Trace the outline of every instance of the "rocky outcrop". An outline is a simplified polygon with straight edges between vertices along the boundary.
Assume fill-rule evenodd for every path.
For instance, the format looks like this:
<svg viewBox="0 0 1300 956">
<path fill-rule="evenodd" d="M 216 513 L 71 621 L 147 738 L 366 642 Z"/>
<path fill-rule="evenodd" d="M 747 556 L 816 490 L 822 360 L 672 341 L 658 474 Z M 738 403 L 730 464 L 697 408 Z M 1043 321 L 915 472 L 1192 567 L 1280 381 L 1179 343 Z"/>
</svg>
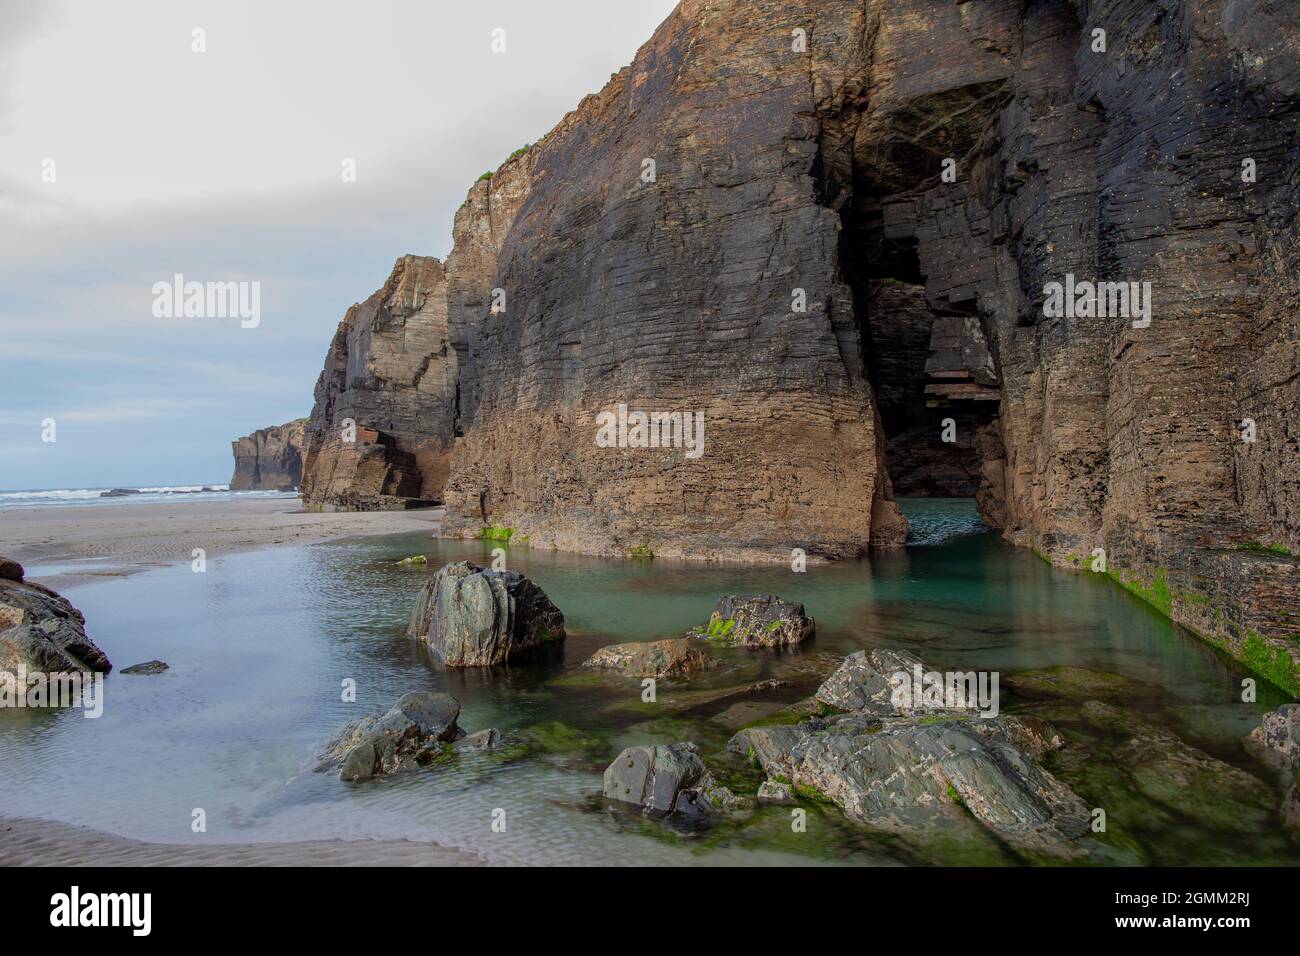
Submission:
<svg viewBox="0 0 1300 956">
<path fill-rule="evenodd" d="M 1063 745 L 1059 734 L 1042 720 L 1017 717 L 982 718 L 960 713 L 902 707 L 890 698 L 890 675 L 925 665 L 907 652 L 878 650 L 853 654 L 817 691 L 815 699 L 825 709 L 841 711 L 794 724 L 752 727 L 738 732 L 727 745 L 729 750 L 749 757 L 775 782 L 792 785 L 797 794 L 834 803 L 852 819 L 877 829 L 918 835 L 959 834 L 971 817 L 1019 851 L 1067 859 L 1085 854 L 1076 841 L 1088 831 L 1087 807 L 1073 792 L 1039 764 L 1040 758 Z"/>
<path fill-rule="evenodd" d="M 1107 574 L 1293 693 L 1300 693 L 1300 439 L 1293 410 L 1300 404 L 1300 70 L 1300 10 L 1285 0 L 1148 0 L 940 3 L 923 0 L 684 0 L 627 67 L 532 147 L 473 188 L 458 216 L 444 284 L 446 343 L 424 348 L 449 400 L 427 409 L 419 435 L 401 437 L 347 465 L 332 495 L 370 503 L 443 493 L 449 532 L 474 536 L 486 525 L 515 528 L 535 544 L 589 552 L 773 561 L 800 547 L 812 557 L 849 557 L 905 539 L 893 493 L 971 493 L 991 526 L 1060 567 L 1089 568 L 1103 551 Z M 326 422 L 339 368 L 362 365 L 359 335 L 340 330 L 312 421 Z M 404 456 L 420 436 L 451 452 L 444 484 Z M 1050 289 L 1120 283 L 1055 310 Z M 636 424 L 635 413 L 657 414 L 653 435 Z M 380 395 L 410 392 L 374 377 Z M 599 440 L 615 411 L 617 441 Z"/>
<path fill-rule="evenodd" d="M 980 503 L 991 524 L 1061 567 L 1090 568 L 1095 549 L 1104 548 L 1108 572 L 1170 616 L 1216 641 L 1294 693 L 1299 620 L 1289 610 L 1300 596 L 1296 559 L 1284 553 L 1241 549 L 1252 541 L 1300 552 L 1295 415 L 1298 394 L 1296 217 L 1297 97 L 1293 64 L 1300 46 L 1300 12 L 1277 0 L 1212 0 L 1200 3 L 1119 1 L 1100 6 L 1075 3 L 944 5 L 905 2 L 875 7 L 871 95 L 849 163 L 874 192 L 863 212 L 880 207 L 881 230 L 908 278 L 921 279 L 930 308 L 979 320 L 1001 383 L 996 435 L 983 442 Z M 1068 278 L 1091 282 L 1150 283 L 1150 314 L 1044 314 L 1049 285 Z M 944 158 L 955 160 L 953 182 L 940 175 Z M 1254 441 L 1241 440 L 1246 417 L 1255 423 Z M 937 127 L 936 133 L 918 142 L 914 132 Z"/>
<path fill-rule="evenodd" d="M 655 641 L 622 643 L 601 648 L 583 663 L 583 667 L 617 672 L 629 676 L 662 678 L 683 676 L 715 666 L 715 662 L 699 649 L 699 642 L 688 637 Z"/>
<path fill-rule="evenodd" d="M 774 595 L 748 595 L 744 596 L 726 596 L 721 598 L 706 627 L 700 631 L 699 635 L 717 643 L 736 646 L 773 648 L 796 645 L 813 636 L 815 629 L 815 621 L 806 615 L 802 604 L 786 601 Z"/>
<path fill-rule="evenodd" d="M 810 22 L 803 4 L 683 3 L 633 61 L 529 150 L 528 190 L 496 254 L 493 285 L 505 293 L 505 314 L 479 315 L 470 346 L 482 375 L 446 491 L 449 528 L 473 535 L 485 524 L 514 526 L 537 544 L 594 552 L 788 560 L 792 547 L 828 556 L 859 555 L 871 545 L 901 544 L 906 525 L 893 502 L 880 460 L 882 439 L 867 379 L 853 294 L 839 274 L 839 217 L 823 201 L 817 176 L 818 132 L 811 75 L 835 83 L 808 55 L 790 52 L 790 29 Z M 683 434 L 652 446 L 597 446 L 598 417 L 623 405 L 632 411 L 704 418 L 703 454 L 688 456 Z M 826 3 L 827 35 L 857 48 L 855 12 Z"/>
<path fill-rule="evenodd" d="M 442 263 L 431 257 L 402 256 L 384 286 L 362 303 L 352 306 L 339 325 L 315 389 L 315 402 L 307 427 L 301 491 L 307 505 L 344 510 L 395 509 L 434 503 L 441 495 L 454 435 L 457 394 L 457 354 L 448 335 L 446 275 Z"/>
<path fill-rule="evenodd" d="M 603 794 L 607 799 L 640 806 L 646 814 L 698 820 L 741 809 L 746 802 L 738 798 L 727 788 L 719 785 L 705 765 L 695 744 L 686 742 L 667 745 L 630 747 L 624 750 L 603 773 Z"/>
<path fill-rule="evenodd" d="M 318 759 L 317 772 L 337 769 L 340 780 L 357 781 L 427 765 L 455 749 L 455 742 L 462 738 L 470 740 L 457 724 L 461 706 L 453 696 L 436 692 L 412 692 L 402 696 L 394 706 L 383 715 L 366 716 L 350 723 L 326 745 Z M 489 749 L 499 738 L 495 730 L 476 733 L 473 749 Z"/>
<path fill-rule="evenodd" d="M 564 616 L 538 585 L 518 572 L 489 570 L 465 561 L 444 566 L 420 591 L 407 631 L 409 637 L 423 641 L 440 661 L 448 667 L 475 667 L 505 664 L 543 648 L 557 646 L 565 639 Z"/>
<path fill-rule="evenodd" d="M 70 602 L 52 590 L 25 580 L 22 565 L 11 559 L 0 557 L 0 671 L 15 673 L 20 666 L 31 672 L 52 673 L 95 672 L 108 673 L 113 667 L 107 656 L 86 634 L 84 617 Z"/>
<path fill-rule="evenodd" d="M 307 419 L 298 419 L 287 424 L 258 430 L 231 443 L 235 461 L 235 471 L 228 485 L 231 491 L 256 490 L 295 491 L 301 482 L 303 445 Z"/>
</svg>

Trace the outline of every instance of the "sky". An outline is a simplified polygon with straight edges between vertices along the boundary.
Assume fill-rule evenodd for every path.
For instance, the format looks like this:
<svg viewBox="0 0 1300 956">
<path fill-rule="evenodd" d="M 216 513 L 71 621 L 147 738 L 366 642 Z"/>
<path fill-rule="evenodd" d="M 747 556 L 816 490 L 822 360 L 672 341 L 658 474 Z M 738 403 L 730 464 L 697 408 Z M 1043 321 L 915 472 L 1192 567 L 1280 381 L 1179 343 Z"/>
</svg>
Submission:
<svg viewBox="0 0 1300 956">
<path fill-rule="evenodd" d="M 399 2 L 138 0 L 126 5 L 84 0 L 0 1 L 0 490 L 222 483 L 232 473 L 231 439 L 308 414 L 328 343 L 347 308 L 382 286 L 397 258 L 407 253 L 447 256 L 453 218 L 472 182 L 524 143 L 534 142 L 627 63 L 674 7 L 672 0 L 434 0 Z M 258 282 L 261 320 L 255 326 L 236 317 L 156 317 L 154 285 L 180 273 L 189 282 Z M 355 181 L 344 182 L 344 161 L 355 163 Z"/>
</svg>

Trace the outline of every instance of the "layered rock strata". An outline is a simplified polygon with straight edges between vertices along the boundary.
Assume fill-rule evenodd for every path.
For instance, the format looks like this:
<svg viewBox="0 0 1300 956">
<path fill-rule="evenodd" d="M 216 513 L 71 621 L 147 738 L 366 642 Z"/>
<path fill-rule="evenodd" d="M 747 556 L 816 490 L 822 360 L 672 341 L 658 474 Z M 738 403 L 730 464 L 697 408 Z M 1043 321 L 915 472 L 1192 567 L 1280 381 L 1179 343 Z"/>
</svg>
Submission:
<svg viewBox="0 0 1300 956">
<path fill-rule="evenodd" d="M 510 527 L 536 544 L 597 553 L 755 560 L 851 556 L 904 541 L 890 471 L 908 493 L 975 494 L 988 524 L 1060 567 L 1096 567 L 1294 693 L 1300 692 L 1300 425 L 1300 222 L 1295 215 L 1300 149 L 1300 8 L 1280 0 L 864 1 L 684 0 L 627 67 L 534 146 L 474 187 L 455 221 L 455 248 L 442 275 L 446 335 L 427 348 L 448 399 L 429 405 L 418 435 L 396 436 L 361 482 L 355 462 L 322 471 L 343 476 L 322 497 L 355 495 L 358 505 L 443 494 L 451 533 Z M 333 424 L 339 367 L 365 367 L 359 333 L 339 331 L 312 421 Z M 427 438 L 446 468 L 396 459 Z M 1094 289 L 1105 292 L 1052 306 L 1050 288 Z M 617 441 L 600 442 L 601 426 L 618 410 Z M 934 437 L 946 417 L 956 426 L 953 442 Z M 640 411 L 654 431 L 624 424 Z"/>
<path fill-rule="evenodd" d="M 302 476 L 302 459 L 306 419 L 299 419 L 286 424 L 258 430 L 231 443 L 236 466 L 228 487 L 233 491 L 254 490 L 291 491 L 298 489 Z"/>
<path fill-rule="evenodd" d="M 446 478 L 455 425 L 457 357 L 448 335 L 446 277 L 442 263 L 431 257 L 405 256 L 398 260 L 386 284 L 363 303 L 351 307 L 337 329 L 315 390 L 315 403 L 306 428 L 306 446 L 301 491 L 307 505 L 344 510 L 394 509 L 436 502 Z"/>
</svg>

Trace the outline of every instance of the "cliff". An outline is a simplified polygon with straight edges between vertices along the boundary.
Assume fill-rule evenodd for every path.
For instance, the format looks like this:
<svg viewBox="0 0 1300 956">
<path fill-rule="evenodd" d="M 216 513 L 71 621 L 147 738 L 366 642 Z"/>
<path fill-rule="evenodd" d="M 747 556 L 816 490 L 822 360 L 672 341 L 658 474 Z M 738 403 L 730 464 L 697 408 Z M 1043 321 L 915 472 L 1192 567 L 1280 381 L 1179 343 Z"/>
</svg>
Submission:
<svg viewBox="0 0 1300 956">
<path fill-rule="evenodd" d="M 1300 166 L 1300 8 L 1283 0 L 798 1 L 684 0 L 633 60 L 537 144 L 474 187 L 455 221 L 455 246 L 444 271 L 429 261 L 428 324 L 445 330 L 421 347 L 441 386 L 421 398 L 418 425 L 384 445 L 386 495 L 444 498 L 451 533 L 508 525 L 537 544 L 599 553 L 787 561 L 792 547 L 833 559 L 904 541 L 893 492 L 975 495 L 988 524 L 1062 568 L 1098 569 L 1296 693 L 1300 608 L 1300 345 L 1297 191 Z M 344 319 L 318 389 L 313 427 L 362 380 L 396 402 L 409 394 L 414 357 L 392 358 L 402 375 L 361 373 L 407 345 L 359 331 L 378 311 Z M 638 448 L 635 429 L 602 448 L 599 427 L 614 410 L 703 417 L 701 448 L 674 439 Z M 375 479 L 345 467 L 331 494 L 375 497 Z M 1056 309 L 1075 282 L 1116 284 Z M 354 417 L 382 434 L 381 404 Z M 429 451 L 414 480 L 408 457 L 422 440 Z"/>
<path fill-rule="evenodd" d="M 235 470 L 229 484 L 231 490 L 264 490 L 291 491 L 298 488 L 302 475 L 302 454 L 306 419 L 299 419 L 286 424 L 259 430 L 231 442 L 235 461 Z"/>
<path fill-rule="evenodd" d="M 362 303 L 351 306 L 338 327 L 315 389 L 315 403 L 306 428 L 306 447 L 301 492 L 307 505 L 345 510 L 392 509 L 430 504 L 437 500 L 445 483 L 454 431 L 457 396 L 457 355 L 448 335 L 445 269 L 436 258 L 411 255 L 399 258 L 386 284 Z"/>
</svg>

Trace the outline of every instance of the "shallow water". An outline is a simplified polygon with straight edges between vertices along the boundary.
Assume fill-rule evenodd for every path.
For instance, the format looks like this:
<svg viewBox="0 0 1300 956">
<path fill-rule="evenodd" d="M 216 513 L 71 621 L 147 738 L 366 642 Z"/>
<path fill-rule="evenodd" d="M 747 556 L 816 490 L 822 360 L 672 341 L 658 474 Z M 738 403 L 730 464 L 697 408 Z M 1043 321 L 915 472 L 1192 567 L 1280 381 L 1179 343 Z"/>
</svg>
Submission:
<svg viewBox="0 0 1300 956">
<path fill-rule="evenodd" d="M 835 808 L 810 807 L 807 833 L 791 833 L 788 808 L 762 809 L 748 824 L 685 835 L 600 806 L 600 771 L 626 745 L 691 739 L 736 782 L 756 783 L 719 754 L 735 725 L 808 695 L 843 654 L 872 645 L 908 647 L 934 668 L 1001 672 L 1003 711 L 1036 713 L 1056 721 L 1071 741 L 1056 770 L 1093 806 L 1106 806 L 1114 861 L 1160 863 L 1297 863 L 1300 851 L 1278 831 L 1272 781 L 1243 753 L 1239 739 L 1285 698 L 1262 683 L 1257 704 L 1240 702 L 1241 668 L 1100 576 L 1060 571 L 982 531 L 969 501 L 906 501 L 916 543 L 899 554 L 806 570 L 608 560 L 510 547 L 509 566 L 537 580 L 565 614 L 569 634 L 562 659 L 481 673 L 443 671 L 403 633 L 417 589 L 442 563 L 467 556 L 489 562 L 490 543 L 437 541 L 413 534 L 210 557 L 206 574 L 181 565 L 67 591 L 118 668 L 155 657 L 171 663 L 161 677 L 109 676 L 103 718 L 86 720 L 79 711 L 0 713 L 0 813 L 80 823 L 141 840 L 209 843 L 333 838 L 410 838 L 469 848 L 496 862 L 705 863 L 1014 863 L 1017 859 L 990 839 L 949 846 L 919 846 L 850 825 Z M 1077 702 L 1014 692 L 1006 680 L 1019 672 L 1057 665 L 1085 667 L 1131 679 L 1120 702 L 1214 756 L 1258 777 L 1268 799 L 1225 803 L 1214 789 L 1169 795 L 1135 790 L 1115 749 L 1123 740 L 1078 720 Z M 817 622 L 817 637 L 797 653 L 732 652 L 727 668 L 686 683 L 661 682 L 656 704 L 641 703 L 639 681 L 591 676 L 577 665 L 603 643 L 675 636 L 705 621 L 720 594 L 770 591 L 804 603 Z M 386 710 L 404 691 L 444 689 L 462 701 L 462 727 L 530 734 L 531 752 L 462 756 L 447 766 L 355 785 L 311 771 L 318 746 L 355 715 Z M 790 684 L 753 704 L 709 700 L 709 692 L 772 677 Z M 427 568 L 399 568 L 392 560 L 415 553 L 429 555 Z M 191 832 L 193 809 L 206 811 L 207 833 Z M 344 678 L 356 680 L 357 703 L 341 701 Z M 491 829 L 495 810 L 505 810 L 506 832 Z"/>
</svg>

